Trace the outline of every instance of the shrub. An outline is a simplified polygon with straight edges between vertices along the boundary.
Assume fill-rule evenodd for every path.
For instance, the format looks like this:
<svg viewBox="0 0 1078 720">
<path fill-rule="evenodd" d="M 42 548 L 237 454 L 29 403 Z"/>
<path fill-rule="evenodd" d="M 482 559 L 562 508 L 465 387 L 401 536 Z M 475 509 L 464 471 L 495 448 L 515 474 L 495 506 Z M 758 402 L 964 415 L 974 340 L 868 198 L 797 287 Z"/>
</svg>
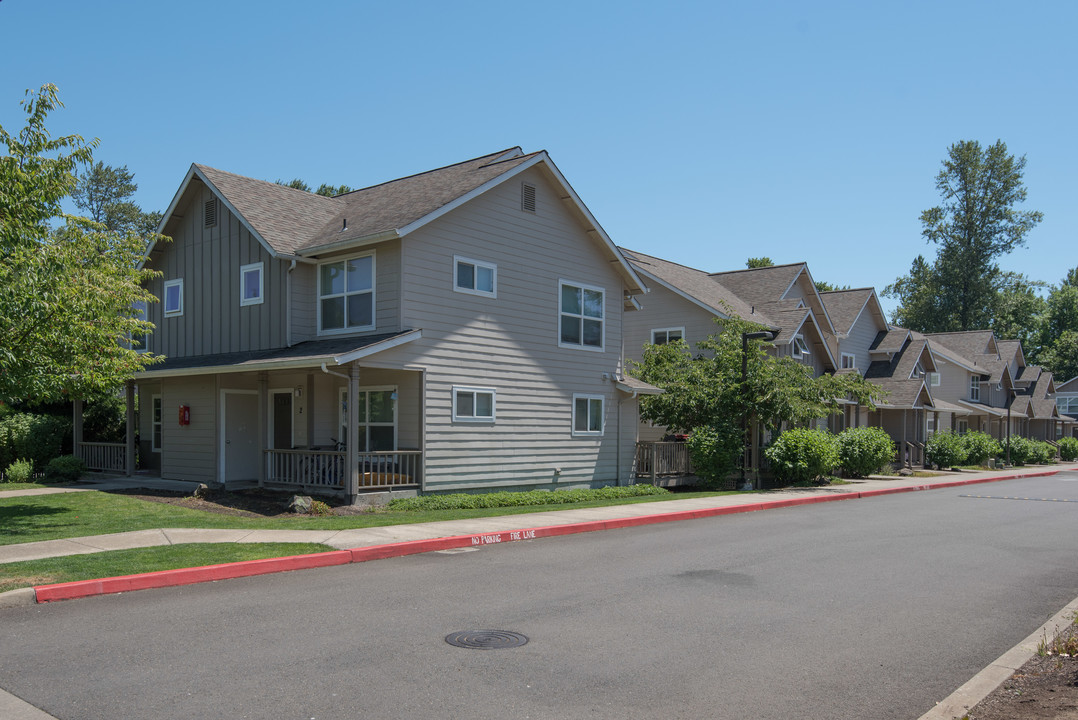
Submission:
<svg viewBox="0 0 1078 720">
<path fill-rule="evenodd" d="M 1037 452 L 1032 441 L 1020 436 L 1011 436 L 1009 441 L 1010 445 L 1009 455 L 1011 463 L 1015 465 L 1023 465 L 1033 461 L 1034 463 Z M 1004 447 L 1004 456 L 1007 452 L 1007 446 L 1005 442 Z"/>
<path fill-rule="evenodd" d="M 330 505 L 323 501 L 317 500 L 313 500 L 311 504 L 311 514 L 321 516 L 333 515 L 333 510 Z"/>
<path fill-rule="evenodd" d="M 926 461 L 942 469 L 947 469 L 964 463 L 966 459 L 965 444 L 962 437 L 949 431 L 934 433 L 929 439 L 925 448 Z"/>
<path fill-rule="evenodd" d="M 1002 451 L 1000 443 L 989 435 L 978 431 L 970 431 L 961 437 L 966 456 L 965 463 L 973 465 L 985 465 L 990 457 L 998 457 Z"/>
<path fill-rule="evenodd" d="M 85 463 L 80 459 L 73 455 L 65 455 L 51 459 L 45 469 L 45 480 L 54 482 L 61 481 L 76 481 L 86 470 Z"/>
<path fill-rule="evenodd" d="M 854 477 L 863 477 L 876 472 L 893 459 L 895 454 L 895 447 L 893 442 L 883 429 L 876 427 L 860 427 L 847 429 L 837 436 L 840 463 L 847 476 Z"/>
<path fill-rule="evenodd" d="M 697 427 L 686 441 L 693 470 L 697 476 L 703 479 L 707 485 L 716 485 L 724 481 L 737 467 L 738 460 L 743 450 L 742 435 L 730 428 Z"/>
<path fill-rule="evenodd" d="M 1043 441 L 1032 441 L 1034 449 L 1030 461 L 1037 464 L 1049 464 L 1055 462 L 1056 450 L 1051 444 Z"/>
<path fill-rule="evenodd" d="M 1078 438 L 1072 437 L 1064 437 L 1059 442 L 1059 451 L 1061 459 L 1068 462 L 1078 460 Z"/>
<path fill-rule="evenodd" d="M 70 449 L 71 437 L 71 423 L 69 419 L 48 415 L 39 415 L 28 413 L 20 413 L 11 415 L 0 420 L 0 467 L 5 467 L 18 459 L 25 459 L 31 462 L 35 470 L 41 470 L 52 459 L 62 454 L 65 449 Z"/>
<path fill-rule="evenodd" d="M 765 452 L 777 479 L 785 483 L 811 482 L 820 477 L 828 475 L 839 465 L 838 441 L 835 436 L 825 431 L 799 428 L 784 432 L 768 446 Z"/>
<path fill-rule="evenodd" d="M 32 464 L 28 460 L 20 459 L 10 464 L 6 469 L 4 478 L 6 482 L 17 483 L 25 483 L 29 481 L 33 472 Z"/>
</svg>

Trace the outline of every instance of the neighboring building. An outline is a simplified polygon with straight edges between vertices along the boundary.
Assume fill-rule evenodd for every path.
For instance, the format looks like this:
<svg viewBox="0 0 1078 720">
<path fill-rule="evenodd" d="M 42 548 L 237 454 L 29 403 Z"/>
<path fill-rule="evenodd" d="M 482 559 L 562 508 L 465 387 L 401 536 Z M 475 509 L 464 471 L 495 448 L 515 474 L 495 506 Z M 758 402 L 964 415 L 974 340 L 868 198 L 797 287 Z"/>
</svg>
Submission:
<svg viewBox="0 0 1078 720">
<path fill-rule="evenodd" d="M 1057 409 L 1064 422 L 1060 434 L 1074 437 L 1078 437 L 1078 376 L 1057 385 L 1055 398 Z"/>
<path fill-rule="evenodd" d="M 915 338 L 912 332 L 903 328 L 891 328 L 886 331 L 879 332 L 869 349 L 870 364 L 865 373 L 865 378 L 885 391 L 886 395 L 876 403 L 876 410 L 868 413 L 868 425 L 883 428 L 895 443 L 899 462 L 906 465 L 924 464 L 923 450 L 929 427 L 929 418 L 935 418 L 935 403 L 929 387 L 931 373 L 937 372 L 937 366 L 927 340 Z"/>
<path fill-rule="evenodd" d="M 146 341 L 147 349 L 167 359 L 139 373 L 141 457 L 164 477 L 237 485 L 319 488 L 353 495 L 366 486 L 406 486 L 428 491 L 629 483 L 637 425 L 637 397 L 658 390 L 624 376 L 624 326 L 646 287 L 545 152 L 526 154 L 515 148 L 330 198 L 193 164 L 166 212 L 160 231 L 174 240 L 150 247 L 145 266 L 163 273 L 150 287 L 161 302 L 147 309 L 157 329 Z"/>
</svg>

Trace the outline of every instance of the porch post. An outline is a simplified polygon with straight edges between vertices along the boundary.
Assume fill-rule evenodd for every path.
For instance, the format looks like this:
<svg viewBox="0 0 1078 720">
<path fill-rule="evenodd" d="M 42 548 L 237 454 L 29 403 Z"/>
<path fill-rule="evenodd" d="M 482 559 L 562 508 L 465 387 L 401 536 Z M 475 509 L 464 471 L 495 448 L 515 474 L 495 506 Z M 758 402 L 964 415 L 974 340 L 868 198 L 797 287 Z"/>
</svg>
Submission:
<svg viewBox="0 0 1078 720">
<path fill-rule="evenodd" d="M 131 379 L 125 382 L 126 426 L 126 437 L 125 470 L 127 476 L 133 476 L 135 468 L 135 434 L 134 383 Z"/>
<path fill-rule="evenodd" d="M 72 453 L 78 457 L 82 458 L 81 447 L 83 440 L 83 403 L 82 399 L 77 398 L 73 400 L 73 442 Z"/>
<path fill-rule="evenodd" d="M 267 475 L 267 467 L 268 457 L 266 451 L 269 447 L 268 436 L 269 430 L 268 413 L 272 411 L 268 402 L 268 374 L 261 371 L 258 375 L 259 413 L 259 430 L 258 434 L 259 440 L 259 465 L 258 485 L 261 489 L 265 486 Z"/>
<path fill-rule="evenodd" d="M 903 408 L 902 425 L 903 441 L 902 458 L 903 466 L 909 466 L 908 445 L 908 433 L 907 410 Z"/>
<path fill-rule="evenodd" d="M 348 390 L 348 435 L 346 443 L 348 475 L 348 481 L 347 492 L 350 502 L 354 504 L 358 494 L 359 481 L 358 452 L 359 435 L 358 428 L 358 400 L 359 374 L 359 363 L 357 361 L 352 363 L 349 375 Z"/>
</svg>

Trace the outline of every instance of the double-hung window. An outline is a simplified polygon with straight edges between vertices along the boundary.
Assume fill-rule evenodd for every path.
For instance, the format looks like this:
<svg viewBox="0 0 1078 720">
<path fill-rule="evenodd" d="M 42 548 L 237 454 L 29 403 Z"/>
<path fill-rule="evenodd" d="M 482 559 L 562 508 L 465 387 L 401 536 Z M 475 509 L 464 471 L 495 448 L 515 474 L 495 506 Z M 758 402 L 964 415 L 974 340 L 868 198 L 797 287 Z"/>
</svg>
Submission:
<svg viewBox="0 0 1078 720">
<path fill-rule="evenodd" d="M 263 279 L 264 264 L 260 262 L 241 266 L 240 271 L 240 305 L 245 306 L 263 303 L 264 284 Z"/>
<path fill-rule="evenodd" d="M 667 344 L 671 342 L 684 339 L 684 328 L 661 328 L 651 330 L 652 340 L 652 344 L 659 345 Z"/>
<path fill-rule="evenodd" d="M 457 256 L 454 256 L 454 291 L 496 298 L 497 268 L 494 264 Z"/>
<path fill-rule="evenodd" d="M 183 279 L 168 280 L 164 284 L 164 296 L 163 300 L 165 317 L 182 316 L 183 312 Z"/>
<path fill-rule="evenodd" d="M 980 402 L 980 392 L 981 378 L 977 375 L 971 375 L 970 382 L 970 400 L 976 402 Z"/>
<path fill-rule="evenodd" d="M 375 308 L 374 285 L 375 270 L 373 252 L 358 257 L 323 263 L 319 267 L 319 333 L 326 334 L 368 330 L 375 328 L 374 312 Z"/>
<path fill-rule="evenodd" d="M 573 347 L 597 350 L 602 350 L 604 346 L 605 304 L 605 291 L 601 288 L 574 283 L 561 280 L 559 284 L 559 345 L 563 347 Z"/>
<path fill-rule="evenodd" d="M 453 386 L 453 420 L 467 422 L 495 422 L 495 412 L 496 390 L 489 388 L 481 388 Z"/>
<path fill-rule="evenodd" d="M 573 394 L 572 435 L 577 436 L 601 436 L 603 432 L 604 410 L 604 397 L 600 395 Z"/>
</svg>

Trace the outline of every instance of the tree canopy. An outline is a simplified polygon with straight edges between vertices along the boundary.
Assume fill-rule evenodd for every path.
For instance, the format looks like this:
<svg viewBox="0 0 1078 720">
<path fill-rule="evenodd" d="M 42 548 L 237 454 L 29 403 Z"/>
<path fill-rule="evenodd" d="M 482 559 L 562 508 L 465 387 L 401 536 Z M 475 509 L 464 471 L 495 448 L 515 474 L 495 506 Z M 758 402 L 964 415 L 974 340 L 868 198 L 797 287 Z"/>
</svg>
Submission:
<svg viewBox="0 0 1078 720">
<path fill-rule="evenodd" d="M 129 335 L 150 332 L 153 326 L 138 317 L 135 304 L 155 301 L 142 284 L 155 273 L 138 268 L 147 240 L 131 228 L 111 231 L 101 222 L 64 213 L 60 204 L 78 188 L 77 170 L 81 166 L 90 167 L 97 140 L 87 141 L 77 134 L 53 139 L 45 126 L 48 114 L 61 106 L 56 87 L 47 83 L 37 93 L 28 91 L 22 105 L 27 116 L 26 126 L 13 135 L 0 125 L 0 142 L 7 148 L 0 165 L 0 401 L 46 402 L 93 395 L 114 388 L 154 359 L 128 348 Z"/>
<path fill-rule="evenodd" d="M 336 186 L 323 183 L 313 192 L 318 195 L 329 197 L 352 192 L 353 188 L 344 184 Z M 276 184 L 308 192 L 312 192 L 311 186 L 300 178 L 295 178 L 287 183 L 281 179 L 275 180 Z"/>
<path fill-rule="evenodd" d="M 71 194 L 76 207 L 84 212 L 88 218 L 104 226 L 105 230 L 118 233 L 133 232 L 142 235 L 151 235 L 155 233 L 162 217 L 160 212 L 145 213 L 132 199 L 138 187 L 134 180 L 134 175 L 126 166 L 114 167 L 99 161 L 91 164 L 78 174 L 76 184 Z"/>
<path fill-rule="evenodd" d="M 961 141 L 951 145 L 935 182 L 943 203 L 921 213 L 922 236 L 937 247 L 936 259 L 930 263 L 921 255 L 915 259 L 909 273 L 885 288 L 882 294 L 900 299 L 893 318 L 894 324 L 924 332 L 943 332 L 985 329 L 990 327 L 1009 277 L 999 269 L 997 258 L 1025 244 L 1027 235 L 1043 218 L 1041 212 L 1018 209 L 1028 195 L 1022 179 L 1027 159 L 1009 154 L 1002 140 L 983 148 L 978 141 Z"/>
</svg>

